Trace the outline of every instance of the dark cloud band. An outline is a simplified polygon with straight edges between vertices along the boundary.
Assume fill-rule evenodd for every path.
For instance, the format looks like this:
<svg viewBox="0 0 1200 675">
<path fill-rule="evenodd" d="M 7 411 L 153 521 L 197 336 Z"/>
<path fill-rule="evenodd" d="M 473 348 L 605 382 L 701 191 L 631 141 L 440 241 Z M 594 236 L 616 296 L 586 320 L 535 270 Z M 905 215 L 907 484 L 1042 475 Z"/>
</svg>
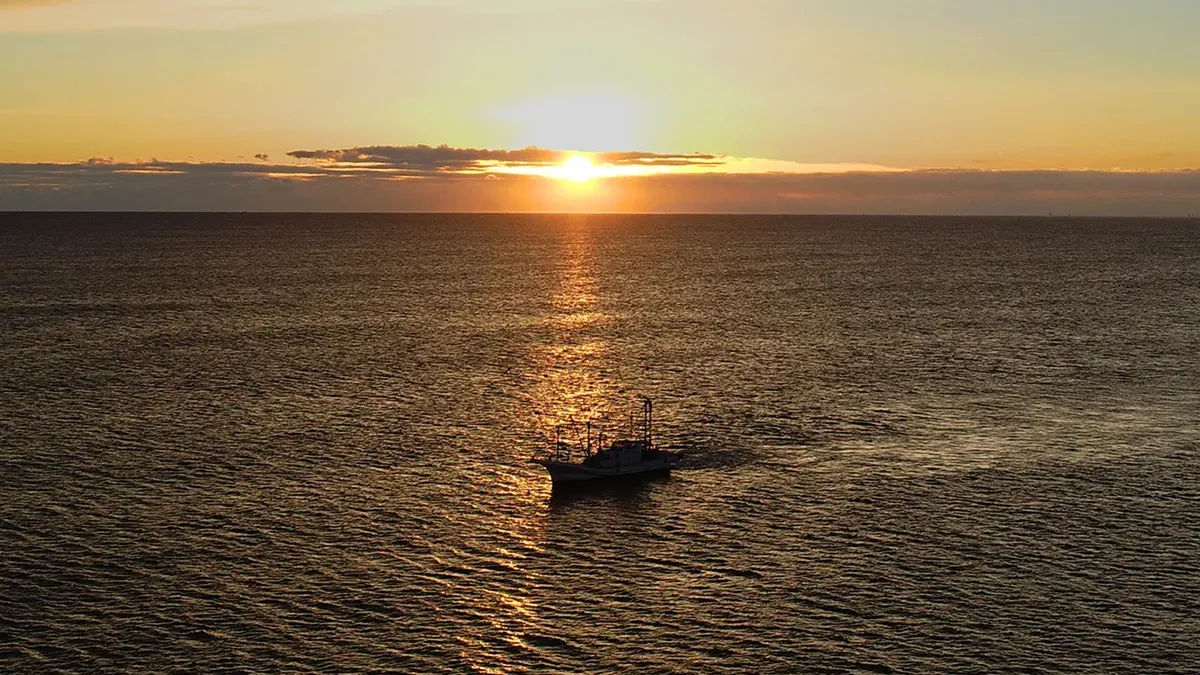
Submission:
<svg viewBox="0 0 1200 675">
<path fill-rule="evenodd" d="M 587 211 L 980 214 L 1043 214 L 1047 212 L 1102 215 L 1200 215 L 1200 171 L 1142 172 L 929 170 L 886 172 L 720 174 L 725 157 L 701 154 L 599 153 L 592 156 L 596 163 L 635 166 L 714 166 L 717 172 L 649 175 L 604 179 L 586 192 L 566 190 L 560 182 L 536 176 L 492 173 L 489 166 L 539 167 L 560 164 L 570 153 L 543 149 L 495 150 L 418 145 L 365 147 L 337 150 L 300 150 L 289 153 L 296 162 L 272 164 L 265 155 L 240 163 L 122 162 L 99 158 L 77 163 L 0 163 L 0 210 L 216 210 L 307 211 Z"/>
<path fill-rule="evenodd" d="M 573 153 L 532 147 L 514 150 L 498 149 L 458 148 L 449 146 L 409 145 L 405 146 L 371 146 L 332 150 L 296 150 L 287 154 L 298 160 L 321 162 L 335 165 L 431 172 L 485 171 L 489 166 L 500 165 L 527 167 L 550 166 L 562 163 Z M 719 156 L 708 154 L 671 154 L 639 152 L 588 153 L 596 162 L 609 165 L 676 166 L 694 165 L 719 166 L 722 162 Z"/>
</svg>

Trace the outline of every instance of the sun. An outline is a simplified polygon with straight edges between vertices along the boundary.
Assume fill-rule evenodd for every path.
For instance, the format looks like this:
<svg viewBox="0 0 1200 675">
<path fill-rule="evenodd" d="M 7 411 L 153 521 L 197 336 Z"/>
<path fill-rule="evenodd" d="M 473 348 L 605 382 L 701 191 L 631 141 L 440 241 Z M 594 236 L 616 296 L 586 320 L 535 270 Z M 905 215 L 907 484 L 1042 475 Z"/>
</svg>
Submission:
<svg viewBox="0 0 1200 675">
<path fill-rule="evenodd" d="M 561 166 L 559 173 L 559 177 L 578 183 L 586 182 L 596 177 L 597 173 L 596 167 L 588 157 L 580 154 L 570 156 Z"/>
</svg>

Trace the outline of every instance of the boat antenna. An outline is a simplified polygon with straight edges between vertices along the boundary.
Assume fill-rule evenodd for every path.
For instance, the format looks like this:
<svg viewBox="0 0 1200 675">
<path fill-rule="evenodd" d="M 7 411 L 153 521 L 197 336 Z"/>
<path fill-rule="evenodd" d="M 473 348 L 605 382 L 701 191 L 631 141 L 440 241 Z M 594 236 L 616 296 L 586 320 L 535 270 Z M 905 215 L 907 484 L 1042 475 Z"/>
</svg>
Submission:
<svg viewBox="0 0 1200 675">
<path fill-rule="evenodd" d="M 651 447 L 652 435 L 652 401 L 648 397 L 644 399 L 643 409 L 644 413 L 644 439 L 647 447 Z"/>
<path fill-rule="evenodd" d="M 575 436 L 576 442 L 580 449 L 583 450 L 585 446 L 583 440 L 579 438 L 577 422 L 575 421 L 573 416 L 571 416 L 571 429 Z"/>
</svg>

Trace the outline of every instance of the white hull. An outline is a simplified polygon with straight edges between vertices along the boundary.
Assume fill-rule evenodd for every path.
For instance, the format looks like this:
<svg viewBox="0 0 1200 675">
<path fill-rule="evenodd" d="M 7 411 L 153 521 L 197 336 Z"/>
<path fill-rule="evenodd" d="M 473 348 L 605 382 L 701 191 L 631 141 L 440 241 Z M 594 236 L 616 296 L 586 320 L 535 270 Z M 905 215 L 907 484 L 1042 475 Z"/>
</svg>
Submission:
<svg viewBox="0 0 1200 675">
<path fill-rule="evenodd" d="M 533 462 L 545 467 L 549 473 L 553 483 L 571 483 L 648 474 L 669 472 L 676 462 L 672 459 L 659 459 L 611 468 L 592 468 L 576 463 L 560 462 L 552 460 L 533 460 Z"/>
</svg>

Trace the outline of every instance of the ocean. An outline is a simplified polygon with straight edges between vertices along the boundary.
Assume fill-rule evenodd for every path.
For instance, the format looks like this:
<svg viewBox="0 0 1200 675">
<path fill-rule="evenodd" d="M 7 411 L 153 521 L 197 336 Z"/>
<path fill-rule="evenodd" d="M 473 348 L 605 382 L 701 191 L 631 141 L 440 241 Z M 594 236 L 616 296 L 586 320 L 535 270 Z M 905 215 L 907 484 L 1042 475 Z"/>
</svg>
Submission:
<svg viewBox="0 0 1200 675">
<path fill-rule="evenodd" d="M 0 214 L 0 672 L 821 673 L 1195 673 L 1200 659 L 1200 233 L 1195 221 L 1119 219 L 717 216 L 145 214 Z M 656 442 L 685 453 L 684 464 L 668 478 L 563 494 L 528 457 L 546 450 L 555 425 L 625 408 L 641 395 L 654 399 Z"/>
</svg>

